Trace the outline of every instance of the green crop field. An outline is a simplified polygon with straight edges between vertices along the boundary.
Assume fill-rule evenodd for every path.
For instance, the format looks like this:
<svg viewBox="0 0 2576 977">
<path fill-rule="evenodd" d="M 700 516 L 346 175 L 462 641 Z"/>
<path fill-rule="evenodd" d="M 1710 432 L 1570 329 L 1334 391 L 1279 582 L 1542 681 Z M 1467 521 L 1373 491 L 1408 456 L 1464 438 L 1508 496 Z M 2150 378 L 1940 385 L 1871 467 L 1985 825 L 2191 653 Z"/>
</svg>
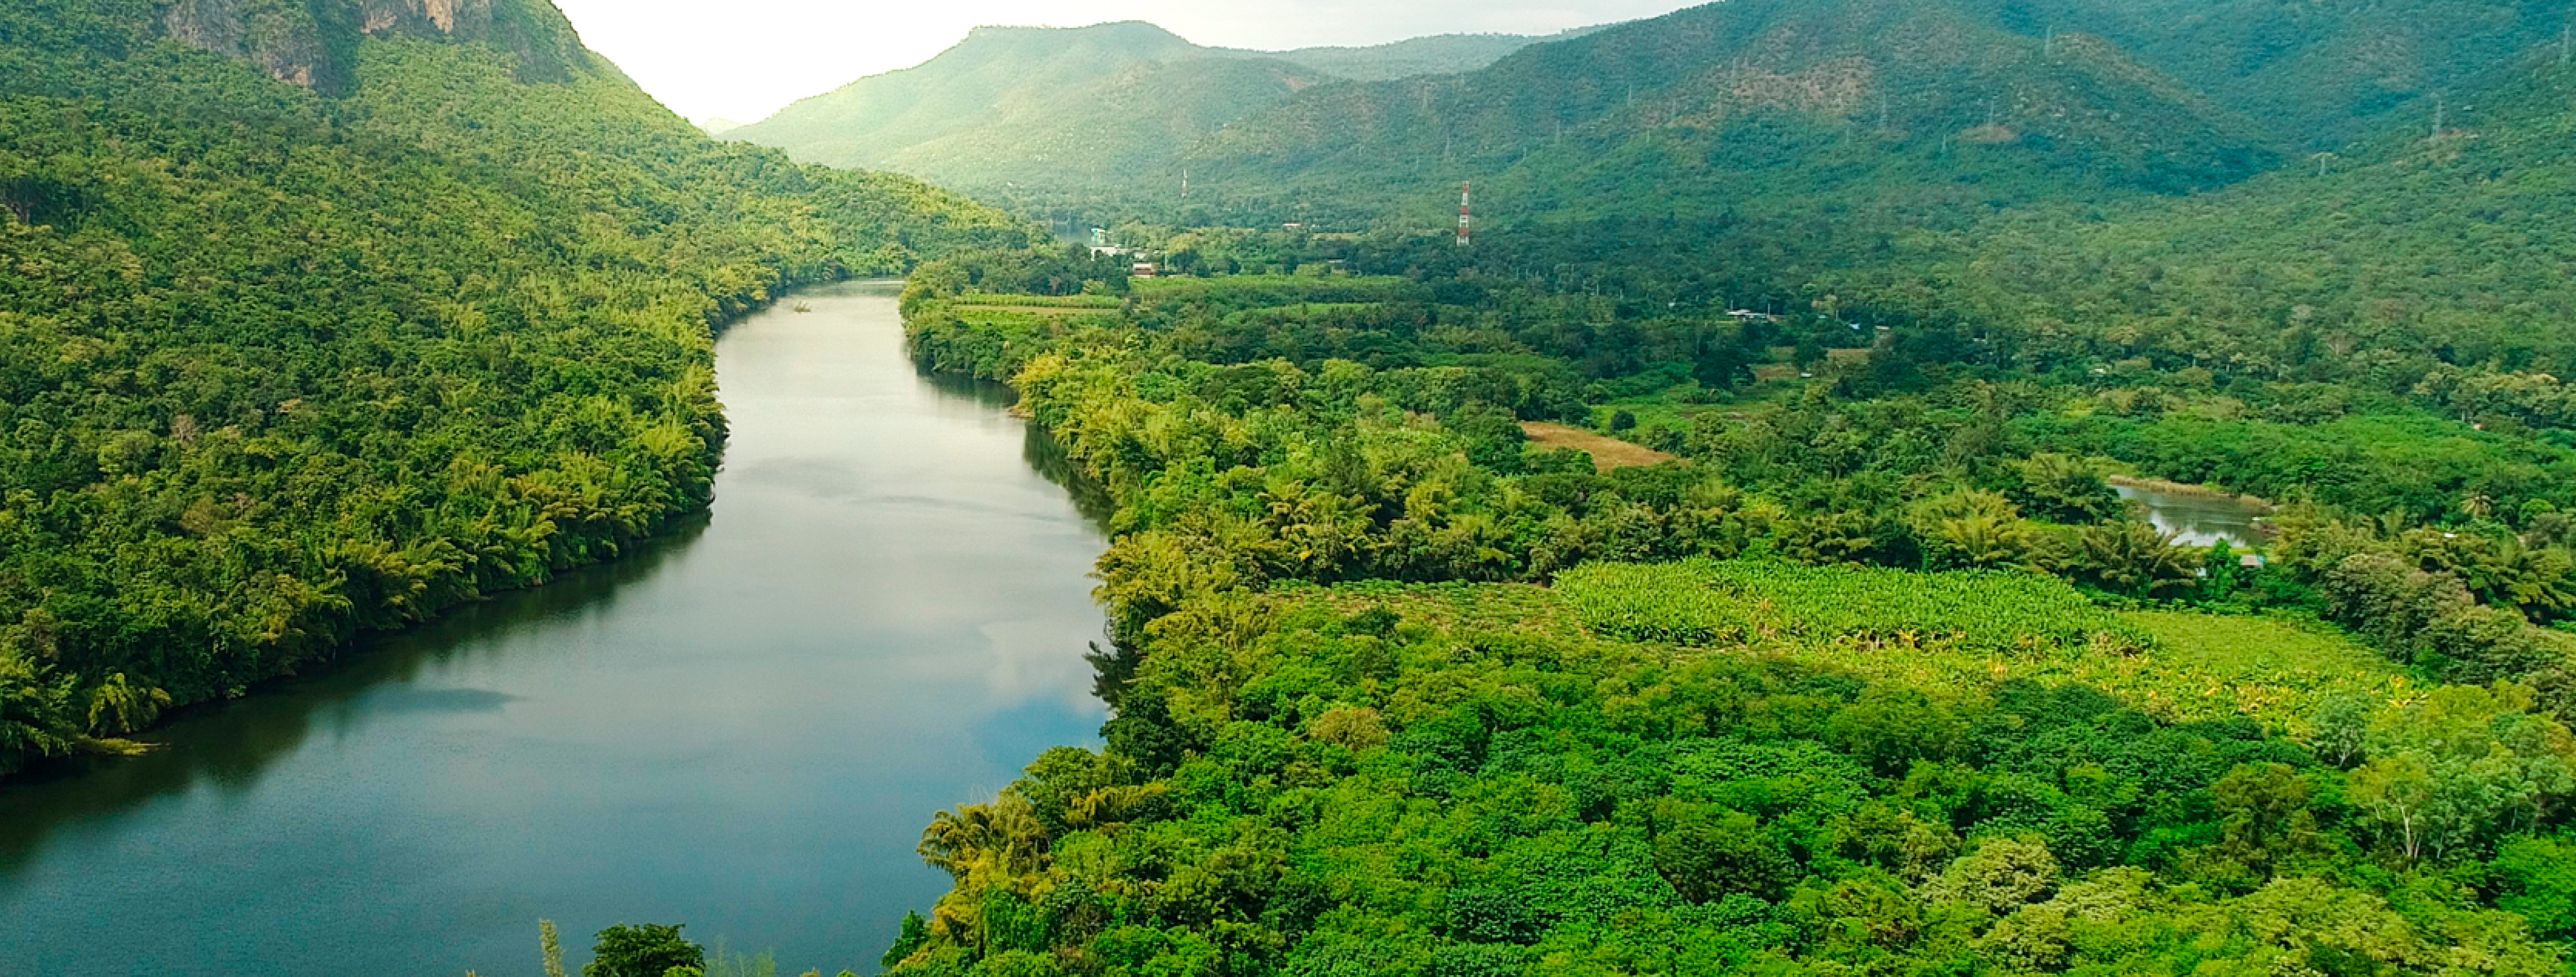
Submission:
<svg viewBox="0 0 2576 977">
<path fill-rule="evenodd" d="M 1785 655 L 1841 667 L 1871 678 L 1963 693 L 2017 680 L 2098 687 L 2143 710 L 2178 720 L 2217 720 L 2244 713 L 2278 732 L 2304 738 L 2319 707 L 2335 696 L 2363 696 L 2393 704 L 2419 693 L 2397 666 L 2331 629 L 2285 618 L 2103 609 L 2055 578 L 2015 573 L 1920 573 L 1861 567 L 1807 567 L 1764 562 L 1691 561 L 1671 564 L 1593 564 L 1560 575 L 1555 592 L 1580 626 L 1607 640 Z M 1451 597 L 1445 619 L 1468 622 L 1495 618 Z M 1521 607 L 1527 598 L 1496 596 L 1509 615 L 1538 620 L 1562 619 Z"/>
</svg>

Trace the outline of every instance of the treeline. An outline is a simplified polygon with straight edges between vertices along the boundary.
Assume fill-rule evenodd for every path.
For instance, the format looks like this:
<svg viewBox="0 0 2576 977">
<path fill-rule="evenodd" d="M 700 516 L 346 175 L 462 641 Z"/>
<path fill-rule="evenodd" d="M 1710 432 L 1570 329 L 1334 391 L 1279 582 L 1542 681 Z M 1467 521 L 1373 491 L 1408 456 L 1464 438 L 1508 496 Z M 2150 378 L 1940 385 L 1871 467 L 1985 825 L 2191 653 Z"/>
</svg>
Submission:
<svg viewBox="0 0 2576 977">
<path fill-rule="evenodd" d="M 915 353 L 933 367 L 1019 382 L 1027 410 L 1062 441 L 1070 458 L 1131 511 L 1109 559 L 1125 569 L 1105 591 L 1119 619 L 1138 626 L 1169 610 L 1169 601 L 1126 596 L 1172 593 L 1180 580 L 1538 580 L 1583 561 L 1765 556 L 1914 568 L 2026 566 L 2110 595 L 2337 614 L 2336 565 L 2364 550 L 2462 581 L 2472 605 L 2511 620 L 2423 665 L 2436 680 L 2546 679 L 2553 710 L 2576 710 L 2563 678 L 2570 647 L 2535 627 L 2568 618 L 2576 571 L 2567 515 L 2569 483 L 2530 467 L 2538 446 L 2471 431 L 2426 431 L 2427 419 L 2363 414 L 2304 424 L 2192 409 L 2206 389 L 2152 403 L 2155 388 L 1990 379 L 1977 345 L 1908 332 L 1794 390 L 1741 384 L 1682 423 L 1648 422 L 1626 435 L 1693 464 L 1596 472 L 1590 459 L 1530 447 L 1522 421 L 1595 422 L 1586 395 L 1615 391 L 1618 369 L 1595 370 L 1527 344 L 1608 327 L 1515 328 L 1493 305 L 1525 306 L 1522 295 L 1488 290 L 1484 306 L 1447 306 L 1431 299 L 1445 284 L 1396 280 L 1264 278 L 1138 283 L 1118 309 L 1011 311 L 939 294 L 943 272 L 916 283 L 907 301 Z M 2236 557 L 2178 546 L 2130 513 L 2108 484 L 2122 462 L 2154 475 L 2272 490 L 2307 507 L 2283 523 L 2282 560 L 2248 571 Z M 1628 336 L 1760 336 L 1789 327 L 1648 322 L 1623 330 Z M 1386 365 L 1382 369 L 1334 355 L 1357 352 Z M 1302 283 L 1316 302 L 1282 298 Z M 1969 362 L 1924 362 L 1961 349 Z"/>
<path fill-rule="evenodd" d="M 523 82 L 512 53 L 487 45 L 349 38 L 354 84 L 345 97 L 319 96 L 247 65 L 158 38 L 149 5 L 79 2 L 0 11 L 0 366 L 0 774 L 40 758 L 110 748 L 168 708 L 230 696 L 323 658 L 360 629 L 399 627 L 481 594 L 543 582 L 564 569 L 616 555 L 706 504 L 724 428 L 712 380 L 712 327 L 799 282 L 906 269 L 919 258 L 967 247 L 1025 247 L 1028 231 L 997 214 L 907 180 L 798 167 L 772 152 L 711 144 L 610 70 L 583 70 L 560 82 Z"/>
</svg>

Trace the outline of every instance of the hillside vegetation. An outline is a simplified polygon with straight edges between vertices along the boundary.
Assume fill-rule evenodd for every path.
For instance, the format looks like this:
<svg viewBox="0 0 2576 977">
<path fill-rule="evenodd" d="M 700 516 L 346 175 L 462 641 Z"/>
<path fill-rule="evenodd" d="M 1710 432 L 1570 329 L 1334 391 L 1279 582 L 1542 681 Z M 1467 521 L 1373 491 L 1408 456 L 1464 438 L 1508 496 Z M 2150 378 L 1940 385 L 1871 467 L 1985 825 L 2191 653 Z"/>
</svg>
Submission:
<svg viewBox="0 0 2576 977">
<path fill-rule="evenodd" d="M 535 0 L 441 6 L 443 25 L 389 0 L 182 4 L 68 0 L 0 9 L 0 373 L 0 773 L 35 759 L 104 748 L 169 708 L 227 697 L 325 658 L 359 629 L 400 627 L 480 594 L 542 582 L 561 570 L 618 554 L 706 505 L 724 426 L 713 388 L 711 327 L 798 282 L 906 269 L 921 256 L 1028 240 L 1015 221 L 907 179 L 806 169 L 771 151 L 711 143 L 583 50 L 551 6 Z"/>
<path fill-rule="evenodd" d="M 1098 572 L 1118 645 L 1096 657 L 1113 711 L 1102 749 L 1051 751 L 997 799 L 939 815 L 920 849 L 956 886 L 885 957 L 894 974 L 1653 974 L 1942 969 L 1976 974 L 2364 971 L 2380 974 L 2558 974 L 2570 958 L 2568 805 L 2576 790 L 2576 640 L 2539 626 L 2566 617 L 2576 573 L 2554 479 L 2483 512 L 2388 513 L 2309 502 L 2282 517 L 2267 565 L 2178 543 L 2121 505 L 2104 476 L 2128 458 L 2071 456 L 2050 420 L 2082 416 L 2120 395 L 2122 381 L 2028 371 L 1974 342 L 1908 327 L 1849 358 L 1802 352 L 1848 327 L 1828 315 L 1714 319 L 1494 276 L 1444 242 L 1205 233 L 1165 242 L 1198 264 L 1300 272 L 1128 283 L 1081 252 L 976 256 L 925 266 L 904 300 L 915 355 L 934 369 L 1012 379 L 1073 468 L 1112 500 L 1114 541 Z M 1520 421 L 1599 424 L 1666 448 L 1682 460 L 1602 472 L 1580 454 L 1528 445 Z M 1619 423 L 1604 394 L 1693 389 L 1687 429 Z M 1785 344 L 1814 377 L 1748 376 Z M 2375 458 L 2304 458 L 2326 478 L 2371 471 Z"/>
<path fill-rule="evenodd" d="M 1488 181 L 1490 209 L 1502 220 L 1635 214 L 1700 217 L 1739 207 L 1815 209 L 1819 197 L 1908 210 L 2132 190 L 2175 192 L 2232 183 L 2271 165 L 2259 130 L 2108 45 L 2078 37 L 2057 42 L 2011 35 L 1930 0 L 1841 0 L 1824 4 L 1755 0 L 1706 6 L 1529 49 L 1466 77 L 1331 87 L 1232 126 L 1191 150 L 1189 162 L 1220 193 L 1258 199 L 1277 193 L 1326 198 L 1340 208 L 1393 206 L 1389 193 L 1435 198 L 1431 185 L 1476 178 Z"/>
<path fill-rule="evenodd" d="M 791 106 L 766 121 L 727 131 L 726 138 L 782 148 L 798 160 L 841 166 L 890 169 L 981 192 L 1003 192 L 1023 183 L 1059 199 L 1066 190 L 1098 191 L 1168 174 L 1176 196 L 1180 177 L 1174 166 L 1184 148 L 1231 122 L 1285 102 L 1304 89 L 1336 79 L 1373 80 L 1478 69 L 1533 42 L 1532 38 L 1503 35 L 1443 35 L 1378 46 L 1263 52 L 1198 46 L 1150 24 L 1126 22 L 1071 29 L 986 27 L 922 66 L 863 79 Z"/>
<path fill-rule="evenodd" d="M 2285 3 L 2257 0 L 1968 0 L 1966 6 L 1991 22 L 2026 35 L 2088 33 L 2111 40 L 2213 98 L 2261 121 L 2283 144 L 2308 150 L 2334 150 L 2367 137 L 2433 96 L 2447 93 L 2460 105 L 2476 105 L 2472 93 L 2488 84 L 2494 69 L 2540 54 L 2556 59 L 2568 41 L 2572 12 L 2562 3 L 2528 0 L 2401 0 L 2365 3 Z"/>
<path fill-rule="evenodd" d="M 2537 378 L 2576 371 L 2576 337 L 2558 325 L 2576 316 L 2568 271 L 2576 249 L 2567 232 L 2576 161 L 2567 153 L 2576 70 L 2547 57 L 2521 65 L 2468 110 L 2452 111 L 2437 137 L 2429 113 L 2351 150 L 2198 199 L 2084 214 L 2051 207 L 2002 218 L 1960 234 L 1913 239 L 1926 250 L 1879 267 L 1865 265 L 1827 276 L 1830 287 L 1850 292 L 1901 293 L 1904 305 L 1958 309 L 1961 314 L 2081 339 L 2104 354 L 2143 355 L 2162 368 L 2200 366 L 2223 374 L 2341 381 L 2376 374 L 2369 385 L 2393 390 L 2426 385 L 2464 417 L 2496 415 L 2556 428 L 2555 383 Z"/>
<path fill-rule="evenodd" d="M 2066 0 L 1733 0 L 1630 23 L 1538 39 L 1437 37 L 1370 49 L 1254 53 L 1198 48 L 1147 24 L 1115 24 L 1069 31 L 988 28 L 923 67 L 863 80 L 735 134 L 825 163 L 895 167 L 1034 213 L 1106 226 L 1132 217 L 1177 224 L 1302 222 L 1347 228 L 1439 225 L 1462 181 L 1480 183 L 1491 227 L 1577 227 L 1604 222 L 1763 223 L 1757 239 L 1829 235 L 1826 254 L 1796 256 L 1799 269 L 1853 265 L 1851 250 L 1924 227 L 1961 230 L 2006 209 L 2069 201 L 2130 206 L 2234 185 L 2325 151 L 2353 155 L 2391 128 L 2430 130 L 2435 112 L 2470 127 L 2494 108 L 2496 86 L 2535 60 L 2562 61 L 2576 50 L 2564 8 L 2519 0 L 2413 0 L 2368 5 L 2166 0 L 2145 4 Z M 1271 69 L 1219 70 L 1216 59 L 1265 58 Z"/>
</svg>

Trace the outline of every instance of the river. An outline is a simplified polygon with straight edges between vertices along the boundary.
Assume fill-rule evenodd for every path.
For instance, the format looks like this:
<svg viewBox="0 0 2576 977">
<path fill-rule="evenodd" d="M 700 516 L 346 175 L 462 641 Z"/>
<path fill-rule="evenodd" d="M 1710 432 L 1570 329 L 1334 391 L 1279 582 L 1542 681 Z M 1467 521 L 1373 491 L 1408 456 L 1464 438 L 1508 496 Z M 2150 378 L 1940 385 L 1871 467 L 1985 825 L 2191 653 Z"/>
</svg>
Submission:
<svg viewBox="0 0 2576 977">
<path fill-rule="evenodd" d="M 1031 466 L 1039 452 L 996 392 L 933 383 L 904 357 L 892 286 L 854 283 L 799 293 L 810 313 L 782 307 L 739 322 L 719 340 L 718 373 L 733 432 L 711 516 L 628 560 L 471 607 L 421 630 L 375 640 L 333 672 L 176 723 L 152 736 L 161 752 L 0 792 L 0 974 L 54 977 L 217 974 L 399 976 L 537 973 L 537 920 L 557 920 L 576 973 L 596 930 L 617 922 L 685 923 L 691 939 L 776 955 L 782 971 L 871 971 L 907 909 L 927 909 L 948 884 L 913 853 L 920 831 L 938 809 L 988 798 L 1049 746 L 1092 742 L 1103 714 L 1083 652 L 1103 631 L 1086 576 L 1105 543 L 1064 491 Z"/>
</svg>

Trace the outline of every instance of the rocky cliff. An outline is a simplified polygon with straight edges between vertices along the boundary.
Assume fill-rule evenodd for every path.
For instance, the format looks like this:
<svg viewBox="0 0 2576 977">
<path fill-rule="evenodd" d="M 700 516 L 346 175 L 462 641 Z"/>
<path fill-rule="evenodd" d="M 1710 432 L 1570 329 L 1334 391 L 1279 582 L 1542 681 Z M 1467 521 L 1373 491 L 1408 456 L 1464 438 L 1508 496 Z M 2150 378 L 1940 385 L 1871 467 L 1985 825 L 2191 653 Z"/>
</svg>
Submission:
<svg viewBox="0 0 2576 977">
<path fill-rule="evenodd" d="M 281 80 L 330 93 L 343 92 L 353 79 L 355 47 L 363 37 L 406 37 L 443 42 L 488 43 L 515 55 L 523 81 L 562 81 L 593 63 L 571 26 L 550 4 L 511 0 L 162 0 L 158 19 L 164 35 L 189 46 L 253 62 Z"/>
</svg>

